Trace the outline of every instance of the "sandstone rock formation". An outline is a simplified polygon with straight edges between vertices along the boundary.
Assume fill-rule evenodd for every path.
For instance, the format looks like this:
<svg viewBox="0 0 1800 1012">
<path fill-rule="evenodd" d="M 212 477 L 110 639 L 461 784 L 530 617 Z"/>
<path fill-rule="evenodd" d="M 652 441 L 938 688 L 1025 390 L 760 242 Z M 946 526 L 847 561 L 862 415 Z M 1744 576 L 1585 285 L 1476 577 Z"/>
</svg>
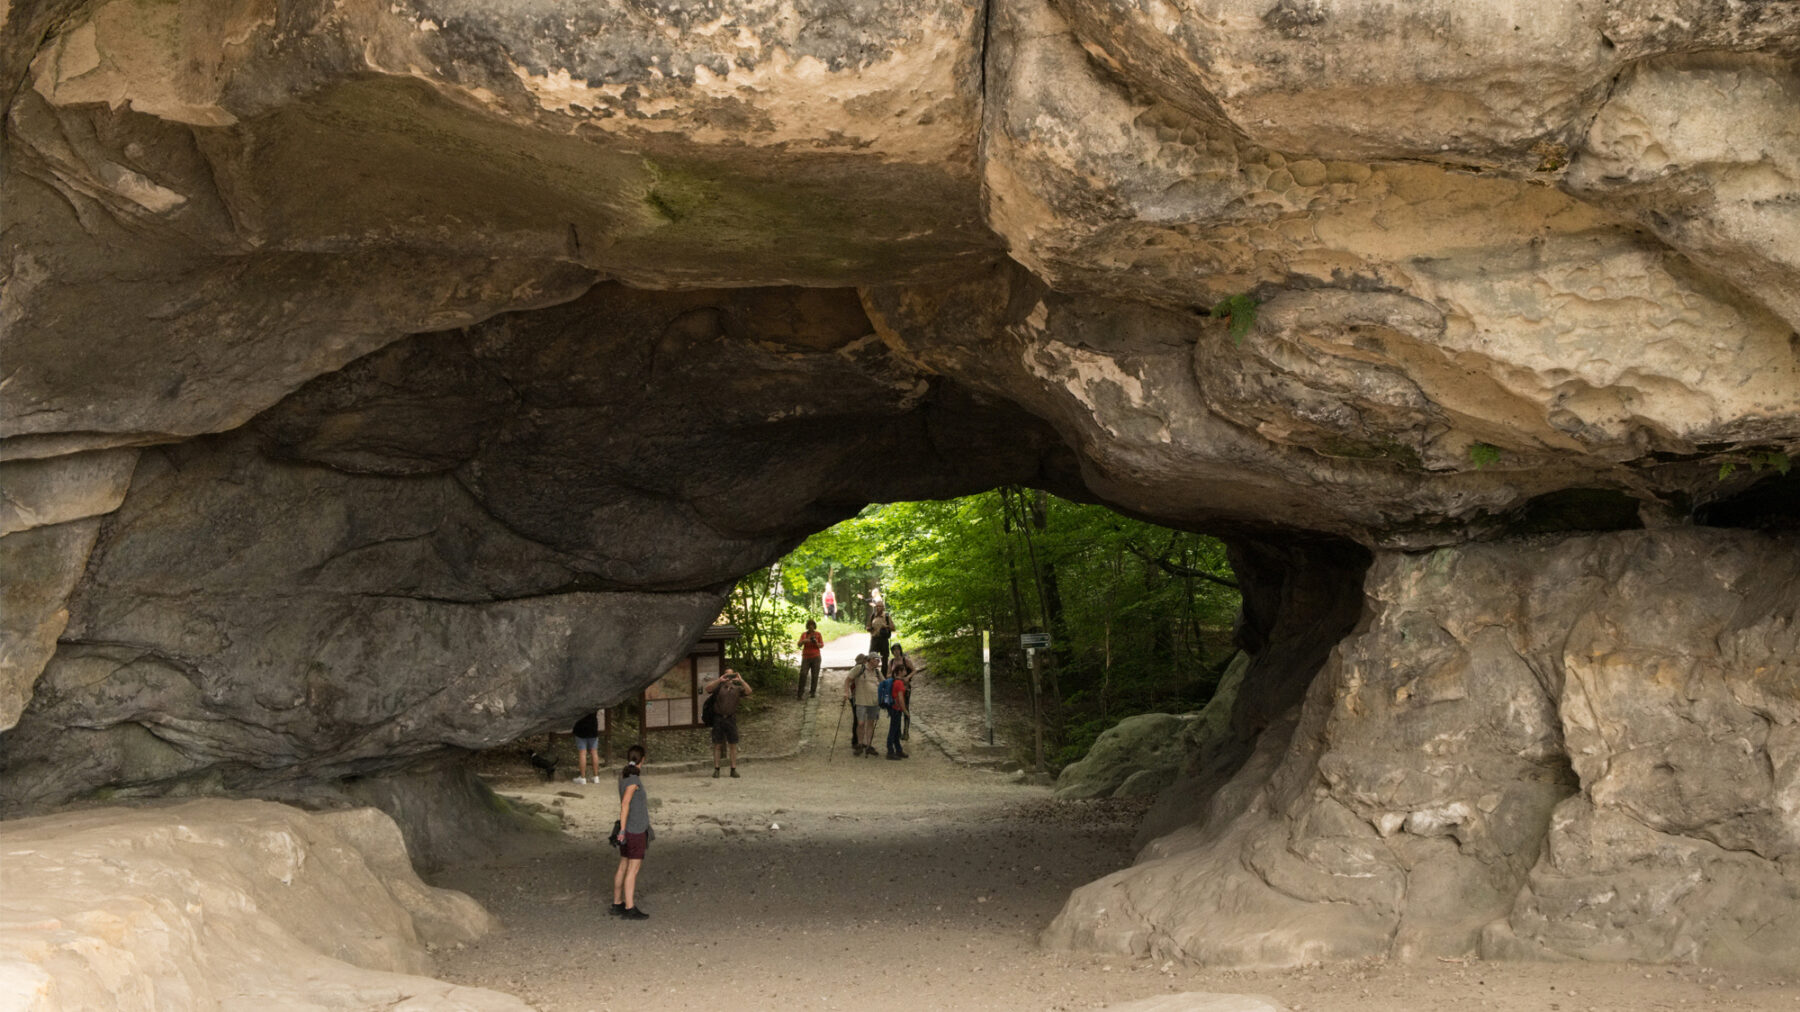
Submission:
<svg viewBox="0 0 1800 1012">
<path fill-rule="evenodd" d="M 1060 798 L 1131 797 L 1154 795 L 1174 782 L 1187 757 L 1182 745 L 1185 732 L 1194 719 L 1190 716 L 1154 713 L 1129 717 L 1100 735 L 1083 759 L 1064 768 L 1057 777 L 1055 795 Z"/>
<path fill-rule="evenodd" d="M 0 867 L 0 981 L 13 1008 L 154 1010 L 242 1005 L 352 1010 L 396 1006 L 412 1009 L 524 1010 L 530 1007 L 504 994 L 448 984 L 421 975 L 430 967 L 424 946 L 449 946 L 479 938 L 492 928 L 492 918 L 462 893 L 425 886 L 414 874 L 395 824 L 373 808 L 311 815 L 284 806 L 258 802 L 199 801 L 145 808 L 107 808 L 0 824 L 7 859 Z"/>
<path fill-rule="evenodd" d="M 1501 543 L 1378 558 L 1367 579 L 1367 614 L 1312 684 L 1290 745 L 1277 763 L 1246 765 L 1234 790 L 1252 795 L 1243 809 L 1196 823 L 1149 844 L 1136 866 L 1078 890 L 1046 935 L 1046 942 L 1243 965 L 1289 965 L 1320 959 L 1484 955 L 1678 960 L 1761 968 L 1791 967 L 1800 956 L 1800 826 L 1792 807 L 1800 784 L 1800 555 L 1791 536 L 1618 533 L 1537 543 Z"/>
<path fill-rule="evenodd" d="M 1286 733 L 1324 655 L 1359 620 L 1361 568 L 1404 569 L 1412 552 L 1508 536 L 1636 529 L 1680 566 L 1741 544 L 1685 526 L 1791 527 L 1800 513 L 1800 308 L 1793 299 L 1800 262 L 1800 18 L 1791 5 L 1710 0 L 1562 0 L 1521 19 L 1512 3 L 1195 0 L 1136 6 L 1076 0 L 560 5 L 546 1 L 14 0 L 0 29 L 4 122 L 0 415 L 0 808 L 19 814 L 94 794 L 240 791 L 283 796 L 450 761 L 635 692 L 688 646 L 734 578 L 865 503 L 1026 483 L 1232 538 L 1247 586 L 1247 670 L 1227 734 L 1210 740 L 1151 823 L 1239 811 L 1255 792 L 1217 782 L 1288 767 Z M 1491 925 L 1527 870 L 1537 899 L 1487 935 L 1489 951 L 1728 958 L 1736 928 L 1635 909 L 1592 938 L 1551 931 L 1560 885 L 1711 818 L 1694 798 L 1644 820 L 1650 839 L 1597 815 L 1582 831 L 1593 860 L 1551 847 L 1558 871 L 1533 870 L 1543 834 L 1504 835 L 1477 858 L 1504 870 L 1471 905 Z M 1493 767 L 1522 776 L 1517 812 L 1555 801 L 1537 766 L 1516 757 Z M 1399 906 L 1343 925 L 1346 953 L 1403 920 Z M 1777 538 L 1743 579 L 1775 580 L 1795 549 Z M 1681 842 L 1652 880 L 1711 859 Z M 1471 687 L 1463 709 L 1510 706 L 1497 684 Z M 1579 762 L 1554 789 L 1589 788 Z M 1261 958 L 1221 942 L 1210 958 Z M 1145 932 L 1179 936 L 1175 912 Z"/>
</svg>

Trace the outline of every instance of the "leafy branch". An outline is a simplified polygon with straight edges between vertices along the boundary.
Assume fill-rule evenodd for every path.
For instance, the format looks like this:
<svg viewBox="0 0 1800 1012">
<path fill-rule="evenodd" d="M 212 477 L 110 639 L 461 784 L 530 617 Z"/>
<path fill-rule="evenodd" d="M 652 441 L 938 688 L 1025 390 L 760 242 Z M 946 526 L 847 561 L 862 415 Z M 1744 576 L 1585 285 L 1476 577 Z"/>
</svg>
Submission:
<svg viewBox="0 0 1800 1012">
<path fill-rule="evenodd" d="M 1235 581 L 1204 570 L 1198 569 L 1174 562 L 1171 558 L 1175 548 L 1175 539 L 1171 538 L 1169 546 L 1160 554 L 1154 554 L 1142 548 L 1128 538 L 1124 538 L 1121 543 L 1132 554 L 1156 566 L 1163 571 L 1174 576 L 1201 579 L 1234 590 L 1241 590 L 1239 584 Z"/>
</svg>

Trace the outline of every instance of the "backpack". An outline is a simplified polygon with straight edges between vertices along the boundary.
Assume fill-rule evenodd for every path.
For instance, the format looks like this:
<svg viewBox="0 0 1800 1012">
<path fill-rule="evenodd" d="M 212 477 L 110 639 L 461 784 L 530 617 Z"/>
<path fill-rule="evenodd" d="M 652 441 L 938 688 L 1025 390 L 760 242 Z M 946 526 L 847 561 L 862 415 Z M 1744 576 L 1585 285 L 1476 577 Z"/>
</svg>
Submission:
<svg viewBox="0 0 1800 1012">
<path fill-rule="evenodd" d="M 882 680 L 878 684 L 878 706 L 884 709 L 889 709 L 894 705 L 893 691 L 894 679 L 890 677 Z"/>
<path fill-rule="evenodd" d="M 701 723 L 707 727 L 714 727 L 716 715 L 714 707 L 716 694 L 708 694 L 704 701 L 701 712 Z"/>
</svg>

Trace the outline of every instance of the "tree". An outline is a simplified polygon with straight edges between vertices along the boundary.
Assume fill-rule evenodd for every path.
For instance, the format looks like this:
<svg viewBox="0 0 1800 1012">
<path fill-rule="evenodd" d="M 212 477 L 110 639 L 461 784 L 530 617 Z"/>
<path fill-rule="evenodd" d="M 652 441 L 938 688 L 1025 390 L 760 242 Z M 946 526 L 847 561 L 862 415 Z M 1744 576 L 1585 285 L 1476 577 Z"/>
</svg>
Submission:
<svg viewBox="0 0 1800 1012">
<path fill-rule="evenodd" d="M 734 653 L 738 668 L 755 687 L 761 688 L 791 680 L 798 672 L 783 659 L 788 642 L 788 628 L 800 611 L 776 592 L 771 568 L 761 568 L 740 579 L 727 600 L 720 619 L 737 627 L 741 636 L 735 644 Z"/>
<path fill-rule="evenodd" d="M 783 563 L 783 572 L 822 573 L 827 564 L 879 577 L 900 628 L 895 639 L 929 650 L 935 674 L 954 678 L 978 675 L 980 630 L 995 632 L 997 675 L 1018 691 L 1029 684 L 1017 638 L 1022 631 L 1039 630 L 1053 634 L 1054 663 L 1047 669 L 1041 712 L 1054 765 L 1077 759 L 1100 731 L 1132 713 L 1191 709 L 1205 704 L 1231 651 L 1229 629 L 1240 603 L 1222 544 L 1214 539 L 1133 520 L 1100 506 L 1078 504 L 1035 490 L 1007 488 L 959 499 L 880 505 L 809 540 Z"/>
</svg>

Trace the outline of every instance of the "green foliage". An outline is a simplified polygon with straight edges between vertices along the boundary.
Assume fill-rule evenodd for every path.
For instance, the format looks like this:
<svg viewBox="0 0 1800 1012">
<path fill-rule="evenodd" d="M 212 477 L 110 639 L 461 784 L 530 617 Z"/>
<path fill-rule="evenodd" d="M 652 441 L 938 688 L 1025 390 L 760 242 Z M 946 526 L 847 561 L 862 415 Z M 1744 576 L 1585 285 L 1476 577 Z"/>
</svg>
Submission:
<svg viewBox="0 0 1800 1012">
<path fill-rule="evenodd" d="M 896 640 L 911 650 L 928 649 L 935 677 L 955 679 L 980 678 L 980 630 L 992 630 L 997 691 L 1029 692 L 1029 679 L 1018 637 L 1024 631 L 1050 631 L 1053 661 L 1044 674 L 1048 752 L 1058 765 L 1082 755 L 1100 730 L 1133 713 L 1195 709 L 1209 699 L 1219 668 L 1231 653 L 1230 629 L 1240 603 L 1221 542 L 1140 522 L 1098 506 L 1078 504 L 1032 490 L 1003 489 L 953 500 L 879 505 L 809 540 L 785 560 L 781 571 L 813 573 L 835 563 L 841 602 L 844 573 L 875 572 L 897 622 Z M 816 611 L 810 580 L 803 599 Z"/>
<path fill-rule="evenodd" d="M 826 618 L 816 614 L 798 613 L 791 619 L 787 629 L 790 647 L 797 642 L 800 635 L 804 630 L 804 622 L 808 619 L 815 621 L 819 632 L 827 643 L 847 635 L 866 635 L 865 627 L 861 624 Z"/>
<path fill-rule="evenodd" d="M 1214 318 L 1229 319 L 1228 334 L 1237 343 L 1241 344 L 1243 337 L 1249 333 L 1256 321 L 1259 302 L 1248 294 L 1241 294 L 1230 295 L 1212 307 L 1209 315 Z"/>
<path fill-rule="evenodd" d="M 1727 459 L 1721 464 L 1717 478 L 1722 481 L 1735 472 L 1740 462 L 1748 464 L 1756 473 L 1766 469 L 1772 469 L 1782 476 L 1787 475 L 1791 468 L 1791 461 L 1787 453 L 1779 450 L 1759 450 L 1750 452 L 1739 459 Z"/>
<path fill-rule="evenodd" d="M 800 609 L 778 594 L 774 594 L 771 569 L 759 569 L 741 578 L 729 597 L 719 619 L 737 627 L 741 636 L 729 649 L 731 660 L 754 688 L 761 688 L 790 680 L 796 670 L 782 659 L 786 649 L 797 636 L 791 637 L 787 634 L 791 624 L 801 620 Z"/>
<path fill-rule="evenodd" d="M 1497 462 L 1502 458 L 1502 451 L 1497 447 L 1484 442 L 1475 442 L 1470 445 L 1468 449 L 1469 458 L 1477 470 Z"/>
<path fill-rule="evenodd" d="M 881 585 L 883 571 L 878 539 L 868 536 L 869 523 L 885 507 L 869 506 L 857 517 L 815 534 L 782 561 L 780 569 L 784 596 L 801 610 L 803 617 L 823 618 L 822 594 L 827 580 L 831 582 L 837 601 L 839 617 L 859 632 L 868 618 L 868 593 Z"/>
</svg>

